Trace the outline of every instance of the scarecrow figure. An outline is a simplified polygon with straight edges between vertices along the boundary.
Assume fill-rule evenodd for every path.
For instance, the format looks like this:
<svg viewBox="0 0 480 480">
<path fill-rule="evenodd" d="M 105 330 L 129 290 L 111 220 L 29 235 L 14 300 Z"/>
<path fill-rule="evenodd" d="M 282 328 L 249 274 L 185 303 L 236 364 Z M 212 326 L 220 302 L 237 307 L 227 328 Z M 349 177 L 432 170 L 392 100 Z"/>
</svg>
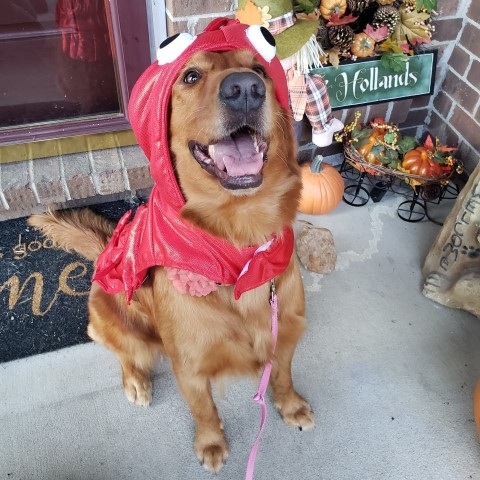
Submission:
<svg viewBox="0 0 480 480">
<path fill-rule="evenodd" d="M 332 116 L 330 103 L 326 85 L 322 76 L 308 73 L 311 68 L 317 68 L 321 66 L 320 59 L 324 54 L 316 39 L 315 35 L 319 27 L 319 19 L 297 18 L 294 13 L 291 0 L 239 0 L 236 17 L 243 23 L 252 24 L 260 24 L 266 27 L 275 38 L 277 56 L 280 60 L 286 74 L 289 93 L 290 106 L 294 117 L 297 135 L 301 127 L 301 122 L 305 114 L 312 127 L 312 142 L 319 147 L 331 145 L 334 133 L 343 129 L 343 123 Z"/>
</svg>

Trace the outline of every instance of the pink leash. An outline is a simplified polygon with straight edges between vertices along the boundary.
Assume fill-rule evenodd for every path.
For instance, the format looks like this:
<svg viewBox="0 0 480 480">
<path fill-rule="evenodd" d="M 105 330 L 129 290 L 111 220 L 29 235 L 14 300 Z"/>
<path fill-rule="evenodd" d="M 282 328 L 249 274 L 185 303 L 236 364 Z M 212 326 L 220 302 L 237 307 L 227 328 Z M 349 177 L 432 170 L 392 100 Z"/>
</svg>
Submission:
<svg viewBox="0 0 480 480">
<path fill-rule="evenodd" d="M 248 461 L 245 480 L 253 480 L 255 460 L 261 437 L 267 418 L 267 409 L 264 396 L 268 387 L 272 366 L 271 360 L 265 364 L 263 373 L 261 377 L 258 390 L 253 399 L 260 405 L 262 413 L 261 420 L 260 429 L 256 439 L 251 449 Z M 271 324 L 273 343 L 272 354 L 274 353 L 278 334 L 278 309 L 277 298 L 274 278 L 271 282 L 271 292 L 270 303 L 272 311 L 272 319 Z"/>
</svg>

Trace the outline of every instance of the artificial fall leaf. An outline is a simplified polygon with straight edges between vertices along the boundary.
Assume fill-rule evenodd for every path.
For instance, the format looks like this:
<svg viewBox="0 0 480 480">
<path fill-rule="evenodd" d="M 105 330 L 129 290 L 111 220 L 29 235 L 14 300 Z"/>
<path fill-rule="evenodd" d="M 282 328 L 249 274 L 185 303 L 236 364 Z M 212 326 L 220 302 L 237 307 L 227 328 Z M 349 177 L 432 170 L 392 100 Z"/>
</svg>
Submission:
<svg viewBox="0 0 480 480">
<path fill-rule="evenodd" d="M 385 52 L 381 58 L 381 63 L 386 67 L 391 69 L 396 72 L 400 73 L 404 73 L 406 70 L 406 63 L 408 59 L 407 55 L 403 53 L 399 53 Z"/>
<path fill-rule="evenodd" d="M 410 46 L 408 42 L 406 41 L 401 43 L 400 42 L 399 46 L 402 50 L 405 53 L 409 55 L 413 55 L 414 53 L 412 49 L 410 49 Z"/>
<path fill-rule="evenodd" d="M 329 22 L 325 25 L 328 27 L 341 25 L 345 25 L 353 22 L 358 19 L 358 17 L 354 17 L 352 14 L 345 16 L 342 17 L 337 13 L 331 15 Z"/>
<path fill-rule="evenodd" d="M 316 9 L 316 4 L 315 0 L 296 0 L 296 4 L 294 8 L 294 11 L 298 13 L 302 13 L 309 14 L 314 13 Z"/>
<path fill-rule="evenodd" d="M 437 146 L 437 148 L 436 150 L 440 152 L 450 152 L 458 150 L 458 148 L 445 146 Z"/>
<path fill-rule="evenodd" d="M 395 40 L 392 39 L 392 37 L 388 37 L 384 42 L 382 42 L 379 46 L 380 51 L 387 52 L 391 52 L 401 54 L 405 53 L 404 51 Z"/>
<path fill-rule="evenodd" d="M 318 20 L 320 13 L 318 10 L 314 11 L 314 12 L 307 14 L 303 12 L 299 13 L 296 13 L 296 15 L 297 19 L 306 20 Z"/>
<path fill-rule="evenodd" d="M 437 0 L 416 0 L 416 7 L 417 11 L 424 9 L 429 13 L 437 9 Z"/>
<path fill-rule="evenodd" d="M 246 0 L 244 8 L 237 10 L 235 16 L 241 23 L 249 25 L 258 25 L 269 26 L 264 24 L 264 20 L 262 17 L 262 11 L 250 0 Z"/>
<path fill-rule="evenodd" d="M 367 25 L 364 31 L 367 35 L 373 39 L 376 43 L 380 42 L 388 37 L 388 27 L 386 26 L 385 25 L 378 29 L 374 29 L 372 25 L 368 24 Z"/>
<path fill-rule="evenodd" d="M 337 48 L 332 48 L 325 51 L 325 52 L 328 57 L 328 62 L 337 69 L 339 67 L 340 59 L 340 52 Z"/>
<path fill-rule="evenodd" d="M 431 136 L 429 135 L 428 134 L 425 142 L 423 146 L 428 150 L 433 152 L 434 150 L 434 144 Z"/>
<path fill-rule="evenodd" d="M 424 22 L 430 18 L 430 14 L 416 11 L 408 11 L 405 5 L 401 5 L 399 9 L 400 19 L 397 23 L 392 37 L 396 40 L 397 44 L 407 41 L 411 44 L 422 42 L 422 38 L 424 43 L 429 43 L 431 40 L 430 34 L 426 27 Z"/>
</svg>

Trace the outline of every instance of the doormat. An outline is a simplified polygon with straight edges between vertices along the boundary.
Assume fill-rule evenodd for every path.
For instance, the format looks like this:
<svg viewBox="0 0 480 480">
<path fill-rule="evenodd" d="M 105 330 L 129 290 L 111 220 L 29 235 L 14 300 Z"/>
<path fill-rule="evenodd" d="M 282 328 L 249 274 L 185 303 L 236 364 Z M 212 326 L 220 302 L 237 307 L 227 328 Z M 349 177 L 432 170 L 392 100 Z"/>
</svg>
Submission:
<svg viewBox="0 0 480 480">
<path fill-rule="evenodd" d="M 0 222 L 0 363 L 38 354 L 90 341 L 86 334 L 87 320 L 87 301 L 91 278 L 93 274 L 93 263 L 80 256 L 52 247 L 51 242 L 26 224 L 27 217 Z M 116 221 L 128 210 L 135 210 L 139 203 L 119 201 L 88 207 L 96 212 Z"/>
</svg>

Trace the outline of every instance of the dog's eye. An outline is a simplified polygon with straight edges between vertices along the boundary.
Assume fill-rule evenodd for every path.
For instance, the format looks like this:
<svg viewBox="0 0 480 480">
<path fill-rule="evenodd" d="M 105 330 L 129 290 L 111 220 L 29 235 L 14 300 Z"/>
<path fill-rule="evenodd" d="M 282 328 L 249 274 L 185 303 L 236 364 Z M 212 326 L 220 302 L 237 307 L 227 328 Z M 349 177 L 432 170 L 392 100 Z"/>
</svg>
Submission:
<svg viewBox="0 0 480 480">
<path fill-rule="evenodd" d="M 276 47 L 275 40 L 272 34 L 264 27 L 257 25 L 252 25 L 247 28 L 246 34 L 249 40 L 255 48 L 262 56 L 266 61 L 270 62 L 274 57 L 276 53 Z"/>
<path fill-rule="evenodd" d="M 264 67 L 260 65 L 257 65 L 253 67 L 253 69 L 254 71 L 261 76 L 266 78 L 267 76 L 267 75 L 266 71 Z"/>
<path fill-rule="evenodd" d="M 178 58 L 194 41 L 196 37 L 194 37 L 187 33 L 178 33 L 164 40 L 160 45 L 157 51 L 157 59 L 159 65 L 164 65 L 172 62 Z"/>
<path fill-rule="evenodd" d="M 184 83 L 190 84 L 194 84 L 198 82 L 200 80 L 201 76 L 200 72 L 196 70 L 190 70 L 188 71 L 187 71 L 183 78 Z"/>
</svg>

